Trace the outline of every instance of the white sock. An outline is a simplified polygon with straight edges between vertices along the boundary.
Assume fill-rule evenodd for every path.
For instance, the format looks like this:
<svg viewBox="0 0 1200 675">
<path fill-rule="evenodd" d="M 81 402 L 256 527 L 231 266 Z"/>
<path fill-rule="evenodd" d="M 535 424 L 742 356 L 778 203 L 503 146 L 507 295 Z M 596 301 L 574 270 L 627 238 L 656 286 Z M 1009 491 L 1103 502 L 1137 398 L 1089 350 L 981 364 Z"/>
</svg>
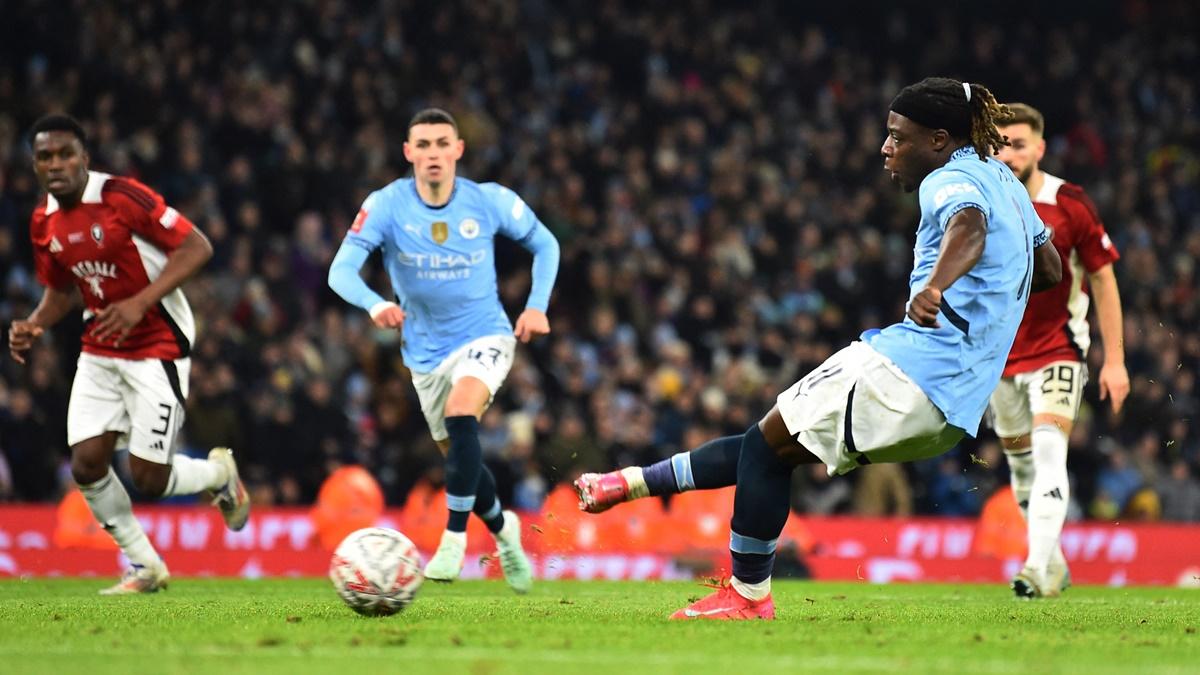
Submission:
<svg viewBox="0 0 1200 675">
<path fill-rule="evenodd" d="M 228 478 L 225 467 L 209 460 L 192 458 L 177 453 L 173 458 L 171 473 L 163 496 L 193 495 L 205 490 L 215 490 L 224 486 Z"/>
<path fill-rule="evenodd" d="M 630 500 L 648 497 L 649 493 L 648 487 L 644 479 L 643 470 L 641 467 L 627 467 L 620 470 L 621 473 L 625 478 L 629 488 L 629 498 Z"/>
<path fill-rule="evenodd" d="M 1035 428 L 1032 433 L 1032 441 L 1035 476 L 1031 490 L 1028 511 L 1029 553 L 1025 566 L 1045 575 L 1047 565 L 1058 546 L 1069 503 L 1070 493 L 1067 466 L 1068 437 L 1054 424 L 1044 424 Z"/>
<path fill-rule="evenodd" d="M 1005 454 L 1010 470 L 1010 482 L 1014 496 L 1023 518 L 1028 522 L 1028 508 L 1030 495 L 1035 476 L 1034 458 L 1030 447 L 1013 450 L 1006 450 Z"/>
<path fill-rule="evenodd" d="M 752 584 L 745 583 L 735 576 L 731 578 L 731 584 L 737 593 L 747 599 L 753 601 L 760 601 L 770 595 L 771 589 L 771 577 L 767 577 L 764 581 Z"/>
<path fill-rule="evenodd" d="M 162 564 L 161 559 L 153 547 L 133 513 L 130 499 L 127 492 L 110 466 L 107 475 L 94 483 L 79 486 L 93 515 L 100 524 L 112 537 L 133 564 L 145 566 L 157 566 Z"/>
</svg>

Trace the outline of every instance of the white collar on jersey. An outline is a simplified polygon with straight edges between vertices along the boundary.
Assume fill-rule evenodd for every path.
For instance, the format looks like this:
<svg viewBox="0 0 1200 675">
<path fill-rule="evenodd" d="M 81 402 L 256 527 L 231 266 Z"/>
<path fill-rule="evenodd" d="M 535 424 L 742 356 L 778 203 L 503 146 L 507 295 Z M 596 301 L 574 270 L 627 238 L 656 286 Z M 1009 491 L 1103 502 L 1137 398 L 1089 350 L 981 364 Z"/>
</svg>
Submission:
<svg viewBox="0 0 1200 675">
<path fill-rule="evenodd" d="M 1036 203 L 1050 204 L 1053 205 L 1057 204 L 1057 194 L 1061 186 L 1065 183 L 1064 179 L 1043 172 L 1044 181 L 1038 193 L 1032 201 Z"/>
<path fill-rule="evenodd" d="M 97 204 L 102 203 L 102 191 L 104 183 L 112 176 L 110 174 L 99 172 L 89 171 L 88 180 L 81 198 L 81 203 L 90 204 Z M 59 208 L 59 204 L 56 198 L 52 194 L 47 194 L 47 205 L 45 213 L 48 215 L 56 212 Z"/>
</svg>

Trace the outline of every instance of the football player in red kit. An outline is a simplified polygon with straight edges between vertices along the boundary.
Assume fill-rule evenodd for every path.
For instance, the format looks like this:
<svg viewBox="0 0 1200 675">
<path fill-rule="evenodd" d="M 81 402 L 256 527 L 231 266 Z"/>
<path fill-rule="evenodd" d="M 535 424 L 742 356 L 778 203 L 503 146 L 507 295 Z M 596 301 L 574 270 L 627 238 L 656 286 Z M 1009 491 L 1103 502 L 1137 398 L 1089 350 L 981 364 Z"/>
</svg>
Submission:
<svg viewBox="0 0 1200 675">
<path fill-rule="evenodd" d="M 1112 265 L 1120 257 L 1083 188 L 1040 170 L 1039 163 L 1045 151 L 1043 115 L 1030 105 L 1009 103 L 1011 115 L 997 124 L 1010 143 L 997 153 L 1024 184 L 1042 221 L 1053 231 L 1052 241 L 1062 258 L 1062 280 L 1054 288 L 1032 295 L 1011 349 L 1002 378 L 990 401 L 993 425 L 1006 451 L 1015 498 L 1027 520 L 1029 552 L 1024 566 L 1011 583 L 1017 598 L 1056 597 L 1069 583 L 1069 574 L 1059 541 L 1070 497 L 1067 467 L 1068 441 L 1079 407 L 1087 377 L 1086 356 L 1091 341 L 1087 319 L 1090 288 L 1105 356 L 1098 383 L 1102 399 L 1109 398 L 1114 413 L 1120 410 L 1130 388 L 1124 361 L 1121 303 Z"/>
<path fill-rule="evenodd" d="M 9 330 L 10 355 L 19 363 L 38 337 L 67 314 L 83 296 L 85 328 L 68 408 L 67 428 L 72 473 L 97 521 L 116 541 L 132 565 L 120 582 L 101 594 L 149 593 L 165 587 L 170 574 L 132 512 L 130 498 L 111 467 L 117 443 L 129 445 L 131 478 L 140 492 L 153 496 L 172 496 L 208 492 L 231 529 L 242 529 L 248 517 L 249 499 L 229 448 L 214 448 L 204 461 L 175 453 L 176 440 L 183 421 L 194 328 L 191 310 L 179 286 L 212 256 L 210 241 L 186 218 L 164 203 L 159 195 L 135 180 L 89 171 L 84 129 L 68 115 L 49 115 L 38 120 L 31 130 L 34 170 L 46 196 L 32 214 L 30 229 L 38 280 L 45 288 L 39 304 L 26 319 L 14 321 Z"/>
</svg>

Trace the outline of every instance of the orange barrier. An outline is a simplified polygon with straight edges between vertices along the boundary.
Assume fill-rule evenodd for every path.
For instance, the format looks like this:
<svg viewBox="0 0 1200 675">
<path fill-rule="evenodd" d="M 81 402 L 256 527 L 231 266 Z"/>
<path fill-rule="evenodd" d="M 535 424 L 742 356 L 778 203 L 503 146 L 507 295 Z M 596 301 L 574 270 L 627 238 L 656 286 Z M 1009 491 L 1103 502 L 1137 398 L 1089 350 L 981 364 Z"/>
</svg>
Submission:
<svg viewBox="0 0 1200 675">
<path fill-rule="evenodd" d="M 980 516 L 974 548 L 974 552 L 978 555 L 1000 559 L 1013 558 L 1025 558 L 1027 549 L 1026 526 L 1010 486 L 1005 486 L 998 490 L 986 501 Z"/>
<path fill-rule="evenodd" d="M 117 550 L 117 545 L 110 535 L 102 529 L 90 510 L 82 493 L 77 488 L 73 488 L 64 495 L 57 508 L 55 528 L 53 534 L 53 543 L 60 548 L 76 548 L 106 550 Z"/>
<path fill-rule="evenodd" d="M 325 481 L 319 491 L 311 516 L 318 537 L 323 547 L 331 551 L 349 534 L 359 529 L 373 525 L 382 515 L 384 507 L 384 497 L 379 484 L 369 472 L 360 466 L 344 466 L 334 471 Z"/>
</svg>

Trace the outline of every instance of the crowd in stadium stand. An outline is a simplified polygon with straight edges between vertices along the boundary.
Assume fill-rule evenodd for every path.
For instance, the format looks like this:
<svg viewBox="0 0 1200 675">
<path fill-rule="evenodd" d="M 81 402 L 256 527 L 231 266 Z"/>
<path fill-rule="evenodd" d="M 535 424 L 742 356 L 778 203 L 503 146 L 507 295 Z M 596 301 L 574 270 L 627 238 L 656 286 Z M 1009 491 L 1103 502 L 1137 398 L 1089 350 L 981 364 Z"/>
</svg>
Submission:
<svg viewBox="0 0 1200 675">
<path fill-rule="evenodd" d="M 1085 23 L 1065 9 L 1009 9 L 1004 16 L 967 18 L 973 9 L 951 3 L 863 12 L 777 1 L 739 8 L 702 0 L 679 12 L 632 2 L 382 2 L 370 10 L 347 1 L 233 3 L 132 0 L 17 5 L 0 30 L 0 324 L 26 315 L 40 296 L 30 254 L 27 219 L 38 198 L 24 130 L 45 111 L 68 111 L 86 123 L 93 168 L 136 177 L 159 191 L 211 238 L 216 256 L 185 288 L 198 319 L 185 438 L 188 452 L 233 445 L 258 504 L 308 504 L 327 473 L 341 464 L 362 464 L 380 480 L 389 503 L 401 504 L 416 480 L 440 480 L 441 464 L 399 356 L 398 339 L 332 294 L 324 279 L 332 254 L 366 194 L 408 173 L 401 148 L 410 114 L 430 104 L 455 113 L 468 147 L 459 175 L 506 184 L 521 195 L 562 242 L 562 265 L 549 315 L 553 334 L 520 350 L 509 379 L 481 424 L 481 442 L 506 502 L 535 509 L 551 487 L 582 472 L 657 460 L 718 435 L 740 433 L 771 407 L 776 394 L 861 332 L 902 318 L 918 210 L 884 175 L 879 154 L 888 102 L 903 85 L 931 74 L 984 82 L 1001 100 L 1025 100 L 1046 113 L 1048 147 L 1043 169 L 1085 186 L 1117 245 L 1131 395 L 1121 416 L 1113 417 L 1091 384 L 1071 440 L 1072 518 L 1200 520 L 1200 436 L 1195 427 L 1200 367 L 1200 103 L 1196 8 L 1185 2 L 1107 2 Z M 798 469 L 793 506 L 810 513 L 975 515 L 1008 475 L 995 435 L 986 430 L 945 456 L 913 465 L 875 465 L 833 480 L 820 467 Z M 70 483 L 64 417 L 81 323 L 73 316 L 39 344 L 26 368 L 0 357 L 0 500 L 52 500 Z M 502 300 L 515 317 L 528 291 L 528 255 L 516 245 L 499 247 Z M 1092 373 L 1104 356 L 1093 321 Z M 375 263 L 370 283 L 386 290 L 386 276 Z"/>
</svg>

